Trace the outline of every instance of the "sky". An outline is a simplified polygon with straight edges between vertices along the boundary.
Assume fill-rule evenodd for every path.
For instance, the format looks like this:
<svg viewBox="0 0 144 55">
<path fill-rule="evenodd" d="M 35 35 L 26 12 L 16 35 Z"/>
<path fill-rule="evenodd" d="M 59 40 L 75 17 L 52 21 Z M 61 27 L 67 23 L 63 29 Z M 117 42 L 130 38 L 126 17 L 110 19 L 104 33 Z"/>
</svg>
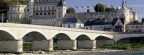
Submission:
<svg viewBox="0 0 144 55">
<path fill-rule="evenodd" d="M 116 9 L 119 5 L 120 7 L 122 3 L 122 0 L 65 0 L 66 2 L 67 9 L 68 7 L 72 7 L 75 8 L 76 10 L 76 12 L 86 12 L 87 8 L 87 6 L 92 7 L 90 8 L 89 8 L 91 12 L 94 12 L 94 8 L 93 10 L 92 5 L 95 5 L 99 3 L 105 4 L 106 6 L 111 7 L 112 4 Z M 130 7 L 128 6 L 132 7 L 132 11 L 135 11 L 138 15 L 138 19 L 140 22 L 143 17 L 144 19 L 144 0 L 125 0 L 126 2 L 125 6 Z M 86 8 L 80 9 L 80 8 L 80 6 L 84 6 Z M 76 9 L 76 7 L 76 6 L 79 7 L 79 9 Z"/>
</svg>

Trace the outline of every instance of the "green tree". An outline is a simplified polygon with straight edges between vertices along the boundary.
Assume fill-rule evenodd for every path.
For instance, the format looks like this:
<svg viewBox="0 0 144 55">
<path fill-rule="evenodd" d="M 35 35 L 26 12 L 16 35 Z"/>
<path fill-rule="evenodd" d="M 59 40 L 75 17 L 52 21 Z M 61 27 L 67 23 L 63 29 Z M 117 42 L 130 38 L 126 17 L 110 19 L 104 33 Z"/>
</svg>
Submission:
<svg viewBox="0 0 144 55">
<path fill-rule="evenodd" d="M 91 12 L 89 11 L 91 10 L 87 9 L 87 13 Z"/>
<path fill-rule="evenodd" d="M 113 8 L 107 7 L 105 11 L 108 12 L 115 11 L 115 8 Z"/>
<path fill-rule="evenodd" d="M 69 8 L 65 11 L 68 13 L 76 13 L 75 9 L 70 7 L 71 8 Z"/>
<path fill-rule="evenodd" d="M 111 11 L 115 11 L 116 9 L 115 8 L 111 8 Z"/>
<path fill-rule="evenodd" d="M 0 6 L 1 10 L 0 8 L 0 13 L 6 13 L 9 9 L 9 5 L 16 5 L 18 3 L 19 4 L 27 4 L 28 2 L 28 0 L 0 0 Z M 19 2 L 17 2 L 17 1 L 18 1 Z"/>
<path fill-rule="evenodd" d="M 137 20 L 135 20 L 130 23 L 134 24 L 138 24 L 141 23 Z"/>
<path fill-rule="evenodd" d="M 100 3 L 98 3 L 94 8 L 95 12 L 104 12 L 106 8 L 106 6 Z"/>
</svg>

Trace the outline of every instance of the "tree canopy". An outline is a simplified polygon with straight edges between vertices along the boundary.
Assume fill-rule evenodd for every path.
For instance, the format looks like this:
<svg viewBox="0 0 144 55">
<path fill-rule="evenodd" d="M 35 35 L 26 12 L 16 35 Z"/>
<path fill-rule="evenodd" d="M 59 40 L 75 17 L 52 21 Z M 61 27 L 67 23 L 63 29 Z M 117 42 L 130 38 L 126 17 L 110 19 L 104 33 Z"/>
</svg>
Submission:
<svg viewBox="0 0 144 55">
<path fill-rule="evenodd" d="M 111 11 L 115 11 L 115 8 L 107 7 L 105 11 L 107 12 Z"/>
<path fill-rule="evenodd" d="M 71 8 L 69 8 L 65 11 L 68 13 L 76 13 L 75 9 L 70 7 Z"/>
<path fill-rule="evenodd" d="M 135 20 L 130 23 L 132 24 L 137 24 L 141 23 L 137 20 Z"/>
<path fill-rule="evenodd" d="M 96 4 L 94 8 L 95 12 L 104 12 L 115 11 L 115 8 L 113 7 L 107 7 L 106 5 L 99 3 L 97 4 Z"/>
<path fill-rule="evenodd" d="M 16 5 L 18 3 L 19 4 L 27 4 L 28 0 L 0 0 L 0 6 L 1 10 L 0 8 L 0 13 L 6 13 L 8 11 L 9 7 L 9 5 Z M 19 2 L 17 2 L 17 1 L 18 1 Z"/>
<path fill-rule="evenodd" d="M 95 11 L 98 12 L 104 12 L 106 8 L 106 6 L 100 3 L 96 4 L 96 6 L 94 8 Z"/>
</svg>

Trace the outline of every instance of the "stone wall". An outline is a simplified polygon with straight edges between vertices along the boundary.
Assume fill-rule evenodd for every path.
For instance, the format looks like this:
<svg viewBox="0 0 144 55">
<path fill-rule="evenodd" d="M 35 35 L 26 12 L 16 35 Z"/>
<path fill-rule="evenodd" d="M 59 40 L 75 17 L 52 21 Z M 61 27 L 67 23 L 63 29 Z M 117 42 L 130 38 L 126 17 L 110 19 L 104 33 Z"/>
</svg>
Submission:
<svg viewBox="0 0 144 55">
<path fill-rule="evenodd" d="M 57 43 L 58 50 L 59 49 L 74 49 L 72 50 L 77 49 L 77 41 L 75 40 L 59 40 Z"/>
<path fill-rule="evenodd" d="M 10 40 L 8 41 L 0 41 L 0 52 L 7 52 L 18 53 L 22 53 L 23 51 L 23 41 L 19 40 Z"/>
<path fill-rule="evenodd" d="M 91 40 L 85 40 L 81 41 L 78 41 L 78 48 L 83 49 L 90 49 L 88 48 L 92 49 L 96 48 L 96 41 L 94 40 L 95 41 Z"/>
<path fill-rule="evenodd" d="M 32 49 L 35 50 L 45 50 L 45 51 L 49 50 L 53 50 L 53 41 L 51 40 L 45 40 L 43 41 L 33 41 L 32 45 Z"/>
</svg>

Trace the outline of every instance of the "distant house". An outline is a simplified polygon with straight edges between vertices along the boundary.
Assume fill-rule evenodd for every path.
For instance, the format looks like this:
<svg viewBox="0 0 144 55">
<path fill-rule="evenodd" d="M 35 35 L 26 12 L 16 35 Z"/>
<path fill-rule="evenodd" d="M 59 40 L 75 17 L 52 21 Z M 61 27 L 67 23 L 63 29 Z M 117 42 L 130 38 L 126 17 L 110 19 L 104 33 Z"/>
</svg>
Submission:
<svg viewBox="0 0 144 55">
<path fill-rule="evenodd" d="M 126 31 L 127 29 L 127 32 L 144 32 L 144 24 L 140 23 L 134 24 L 130 23 L 126 25 L 127 27 Z"/>
<path fill-rule="evenodd" d="M 86 21 L 85 25 L 85 29 L 91 30 L 95 30 L 106 31 L 111 31 L 112 26 L 111 28 L 112 25 L 111 22 L 104 22 L 107 20 L 104 18 L 98 18 L 95 20 L 90 20 Z"/>
<path fill-rule="evenodd" d="M 62 27 L 69 28 L 77 28 L 81 29 L 84 28 L 84 24 L 79 20 L 80 19 L 75 17 L 73 18 L 68 18 L 63 21 L 62 26 Z"/>
<path fill-rule="evenodd" d="M 113 31 L 117 32 L 121 32 L 124 31 L 124 24 L 125 18 L 114 18 L 112 23 L 113 29 Z"/>
</svg>

